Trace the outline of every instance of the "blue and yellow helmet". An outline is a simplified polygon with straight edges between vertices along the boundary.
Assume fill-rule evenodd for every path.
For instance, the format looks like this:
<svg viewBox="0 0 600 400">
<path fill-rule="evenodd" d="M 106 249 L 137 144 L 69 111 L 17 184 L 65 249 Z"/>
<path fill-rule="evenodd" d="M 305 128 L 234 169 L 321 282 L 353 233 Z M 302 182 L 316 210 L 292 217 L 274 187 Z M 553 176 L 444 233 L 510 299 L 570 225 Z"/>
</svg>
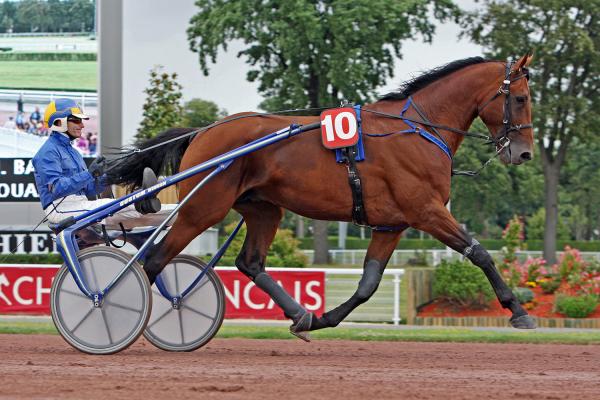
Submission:
<svg viewBox="0 0 600 400">
<path fill-rule="evenodd" d="M 64 98 L 60 98 L 49 103 L 45 110 L 44 119 L 46 126 L 50 129 L 61 132 L 67 132 L 67 117 L 73 116 L 82 119 L 90 119 L 82 110 L 76 102 L 70 99 Z M 55 125 L 56 120 L 61 120 L 60 126 Z"/>
</svg>

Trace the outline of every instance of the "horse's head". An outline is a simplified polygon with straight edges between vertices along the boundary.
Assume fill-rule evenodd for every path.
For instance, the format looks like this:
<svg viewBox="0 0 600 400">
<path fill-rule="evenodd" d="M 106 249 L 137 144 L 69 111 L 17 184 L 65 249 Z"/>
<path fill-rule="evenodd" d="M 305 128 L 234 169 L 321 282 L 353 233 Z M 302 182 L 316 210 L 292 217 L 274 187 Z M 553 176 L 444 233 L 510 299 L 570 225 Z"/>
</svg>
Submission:
<svg viewBox="0 0 600 400">
<path fill-rule="evenodd" d="M 531 100 L 528 83 L 529 76 L 527 68 L 533 57 L 529 54 L 522 57 L 516 62 L 507 62 L 502 75 L 497 77 L 490 85 L 489 90 L 484 93 L 491 93 L 483 98 L 478 108 L 479 115 L 490 131 L 501 161 L 506 164 L 519 164 L 532 159 L 534 145 L 531 106 Z M 498 80 L 502 81 L 498 89 Z"/>
</svg>

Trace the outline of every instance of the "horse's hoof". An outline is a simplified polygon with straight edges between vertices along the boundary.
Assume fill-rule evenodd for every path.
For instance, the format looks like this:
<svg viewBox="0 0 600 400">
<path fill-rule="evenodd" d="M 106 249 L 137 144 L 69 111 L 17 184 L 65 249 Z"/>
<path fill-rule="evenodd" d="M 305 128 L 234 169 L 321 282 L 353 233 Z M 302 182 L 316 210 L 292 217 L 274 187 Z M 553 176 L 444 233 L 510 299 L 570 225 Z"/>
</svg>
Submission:
<svg viewBox="0 0 600 400">
<path fill-rule="evenodd" d="M 306 312 L 297 322 L 290 326 L 290 333 L 299 338 L 307 342 L 311 340 L 309 332 L 308 332 L 311 326 L 313 313 Z"/>
<path fill-rule="evenodd" d="M 511 317 L 509 321 L 513 328 L 520 329 L 536 329 L 537 326 L 535 320 L 530 316 L 526 314 L 516 317 Z"/>
<path fill-rule="evenodd" d="M 290 329 L 290 333 L 295 336 L 301 339 L 306 342 L 310 342 L 311 340 L 310 333 L 306 331 L 300 332 L 296 332 Z"/>
</svg>

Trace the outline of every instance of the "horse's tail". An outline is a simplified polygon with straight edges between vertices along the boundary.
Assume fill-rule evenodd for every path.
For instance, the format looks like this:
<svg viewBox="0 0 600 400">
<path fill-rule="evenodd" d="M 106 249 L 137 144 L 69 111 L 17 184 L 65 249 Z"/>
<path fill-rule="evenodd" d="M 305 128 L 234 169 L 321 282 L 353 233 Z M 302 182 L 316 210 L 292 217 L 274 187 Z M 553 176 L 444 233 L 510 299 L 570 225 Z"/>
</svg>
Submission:
<svg viewBox="0 0 600 400">
<path fill-rule="evenodd" d="M 128 186 L 132 188 L 137 188 L 141 186 L 143 177 L 143 171 L 145 167 L 149 167 L 158 175 L 166 175 L 175 173 L 178 171 L 181 160 L 194 135 L 186 135 L 197 130 L 194 128 L 173 128 L 160 133 L 155 137 L 145 141 L 139 140 L 135 143 L 136 151 L 118 153 L 119 156 L 109 161 L 107 171 L 108 183 Z M 177 137 L 186 136 L 178 140 Z"/>
</svg>

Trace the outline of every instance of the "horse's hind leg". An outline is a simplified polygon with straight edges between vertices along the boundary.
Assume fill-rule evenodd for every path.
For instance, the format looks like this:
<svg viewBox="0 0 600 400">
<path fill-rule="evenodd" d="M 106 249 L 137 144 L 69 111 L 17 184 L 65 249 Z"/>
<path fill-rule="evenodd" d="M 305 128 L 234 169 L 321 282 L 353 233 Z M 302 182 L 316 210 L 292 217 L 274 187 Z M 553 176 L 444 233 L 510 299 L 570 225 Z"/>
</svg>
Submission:
<svg viewBox="0 0 600 400">
<path fill-rule="evenodd" d="M 307 315 L 307 311 L 280 286 L 265 270 L 265 263 L 268 250 L 273 240 L 282 217 L 283 213 L 281 208 L 270 203 L 261 201 L 246 201 L 234 204 L 234 209 L 242 214 L 246 224 L 247 232 L 243 247 L 235 262 L 238 269 L 247 276 L 261 289 L 268 294 L 279 307 L 283 310 L 286 317 L 292 319 L 295 325 L 301 321 L 303 316 Z M 306 336 L 301 339 L 307 340 Z"/>
<path fill-rule="evenodd" d="M 349 315 L 355 308 L 364 303 L 375 293 L 382 278 L 383 272 L 397 244 L 401 234 L 404 229 L 392 232 L 374 231 L 366 255 L 363 268 L 363 274 L 361 278 L 357 289 L 350 299 L 332 310 L 323 314 L 321 318 L 313 317 L 310 324 L 309 330 L 314 330 L 329 327 L 335 327 Z"/>
</svg>

